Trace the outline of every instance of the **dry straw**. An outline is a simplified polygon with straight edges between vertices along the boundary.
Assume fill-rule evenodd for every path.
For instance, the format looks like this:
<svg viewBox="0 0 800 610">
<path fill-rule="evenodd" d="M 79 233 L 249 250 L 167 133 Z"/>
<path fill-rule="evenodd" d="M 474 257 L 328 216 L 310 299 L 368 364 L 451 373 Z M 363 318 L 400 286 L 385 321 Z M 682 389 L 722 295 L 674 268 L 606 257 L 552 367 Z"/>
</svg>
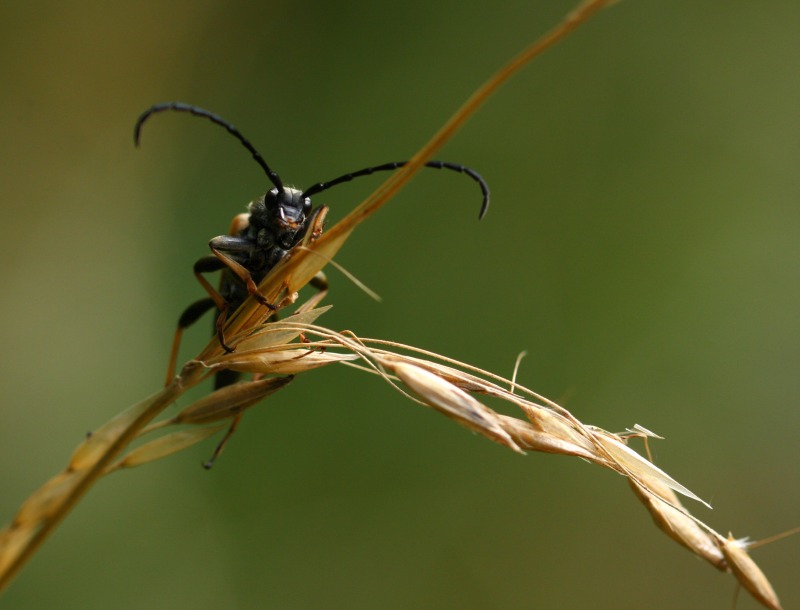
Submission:
<svg viewBox="0 0 800 610">
<path fill-rule="evenodd" d="M 564 408 L 507 379 L 427 351 L 387 341 L 360 338 L 349 332 L 337 332 L 315 324 L 327 308 L 317 307 L 315 298 L 281 321 L 268 321 L 272 312 L 251 298 L 232 316 L 226 327 L 226 338 L 235 351 L 227 354 L 215 338 L 158 393 L 127 409 L 94 432 L 77 447 L 64 471 L 54 476 L 24 502 L 11 523 L 0 534 L 0 590 L 4 588 L 83 495 L 105 475 L 158 460 L 208 439 L 233 423 L 230 433 L 247 409 L 291 382 L 295 376 L 328 364 L 345 364 L 379 376 L 405 396 L 437 411 L 465 427 L 519 454 L 531 451 L 578 457 L 626 477 L 636 496 L 650 512 L 657 526 L 676 542 L 722 571 L 731 573 L 752 596 L 767 608 L 780 609 L 778 598 L 763 573 L 746 553 L 746 543 L 722 536 L 691 515 L 678 498 L 678 494 L 705 504 L 700 498 L 627 445 L 630 437 L 650 437 L 655 435 L 638 426 L 624 434 L 615 434 L 581 422 Z M 497 88 L 525 64 L 612 1 L 595 0 L 582 3 L 562 23 L 520 54 L 480 88 L 416 156 L 343 220 L 322 235 L 310 235 L 266 277 L 258 288 L 268 301 L 287 307 L 297 300 L 297 293 L 335 254 L 357 225 L 385 203 L 434 153 Z M 253 374 L 254 380 L 229 386 L 196 401 L 172 417 L 153 422 L 187 390 L 225 368 Z M 487 397 L 513 407 L 519 416 L 502 415 L 483 402 Z"/>
</svg>

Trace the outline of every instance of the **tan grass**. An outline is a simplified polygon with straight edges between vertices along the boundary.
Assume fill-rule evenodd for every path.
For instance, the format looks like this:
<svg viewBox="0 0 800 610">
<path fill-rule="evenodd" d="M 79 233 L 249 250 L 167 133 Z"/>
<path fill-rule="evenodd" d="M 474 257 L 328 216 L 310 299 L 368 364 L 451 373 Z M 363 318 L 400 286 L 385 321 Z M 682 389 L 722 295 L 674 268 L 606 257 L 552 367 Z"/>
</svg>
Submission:
<svg viewBox="0 0 800 610">
<path fill-rule="evenodd" d="M 66 512 L 89 483 L 111 472 L 153 462 L 191 446 L 222 430 L 220 423 L 237 416 L 289 382 L 293 377 L 276 376 L 276 372 L 298 374 L 329 364 L 342 363 L 381 377 L 403 394 L 495 442 L 519 453 L 534 451 L 578 457 L 626 476 L 635 494 L 651 514 L 658 527 L 677 542 L 721 571 L 731 572 L 756 599 L 769 608 L 780 608 L 778 599 L 765 576 L 747 554 L 743 543 L 720 535 L 691 515 L 678 499 L 677 493 L 706 504 L 696 495 L 627 445 L 630 436 L 653 436 L 638 426 L 633 433 L 616 434 L 582 423 L 567 410 L 519 384 L 471 366 L 420 349 L 388 341 L 357 338 L 352 332 L 341 333 L 312 323 L 324 309 L 319 308 L 251 329 L 231 342 L 236 351 L 189 362 L 175 381 L 161 392 L 116 417 L 78 445 L 66 470 L 47 482 L 23 504 L 13 522 L 0 534 L 0 574 L 7 572 L 36 545 L 37 539 Z M 209 374 L 230 366 L 265 378 L 229 386 L 205 396 L 172 417 L 147 425 L 166 403 Z M 503 414 L 485 404 L 481 398 L 491 398 L 517 410 L 519 417 Z M 126 451 L 130 441 L 167 430 L 166 434 Z"/>
<path fill-rule="evenodd" d="M 0 532 L 0 590 L 4 588 L 86 492 L 106 474 L 160 460 L 217 434 L 265 397 L 286 385 L 295 376 L 328 364 L 343 364 L 379 376 L 407 398 L 437 411 L 470 430 L 518 453 L 530 451 L 577 457 L 626 476 L 636 496 L 650 512 L 657 526 L 676 542 L 722 571 L 729 572 L 765 607 L 780 608 L 774 589 L 746 552 L 744 543 L 720 535 L 688 513 L 676 493 L 703 503 L 701 499 L 626 444 L 631 436 L 654 436 L 639 426 L 632 433 L 616 434 L 583 423 L 563 407 L 510 380 L 422 349 L 382 340 L 359 338 L 350 332 L 336 332 L 314 323 L 327 308 L 303 307 L 282 321 L 268 322 L 271 312 L 251 297 L 231 317 L 224 332 L 235 351 L 227 354 L 214 338 L 165 388 L 115 417 L 79 444 L 64 470 L 45 483 L 22 504 L 12 522 Z M 413 158 L 343 220 L 322 235 L 310 235 L 266 277 L 258 288 L 268 301 L 287 307 L 297 300 L 297 291 L 331 260 L 355 228 L 400 189 L 488 97 L 525 64 L 612 1 L 587 0 L 555 28 L 498 71 Z M 224 368 L 255 374 L 255 380 L 225 387 L 199 400 L 172 417 L 154 421 L 187 390 Z M 498 412 L 483 402 L 488 398 L 512 410 L 517 416 Z"/>
</svg>

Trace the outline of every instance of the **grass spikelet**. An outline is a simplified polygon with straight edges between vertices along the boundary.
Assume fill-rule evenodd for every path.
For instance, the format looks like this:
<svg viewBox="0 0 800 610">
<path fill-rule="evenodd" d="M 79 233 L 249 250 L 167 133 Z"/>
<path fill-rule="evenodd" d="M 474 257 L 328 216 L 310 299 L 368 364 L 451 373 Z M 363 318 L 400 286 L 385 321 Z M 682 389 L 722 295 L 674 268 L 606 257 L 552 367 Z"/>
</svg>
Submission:
<svg viewBox="0 0 800 610">
<path fill-rule="evenodd" d="M 174 417 L 153 426 L 142 432 L 147 432 L 165 425 L 203 425 L 228 419 L 238 415 L 271 394 L 284 387 L 294 379 L 290 377 L 277 377 L 233 384 L 217 390 L 193 403 L 181 411 Z"/>
<path fill-rule="evenodd" d="M 314 323 L 318 317 L 331 309 L 332 305 L 328 305 L 294 313 L 284 320 L 271 322 L 249 328 L 242 333 L 231 337 L 231 342 L 236 345 L 236 352 L 243 353 L 269 349 L 288 344 L 298 338 L 302 332 L 302 325 Z"/>
<path fill-rule="evenodd" d="M 600 433 L 595 436 L 614 459 L 621 468 L 622 472 L 642 482 L 643 486 L 648 487 L 654 481 L 669 488 L 710 508 L 709 504 L 649 461 L 628 447 L 618 436 L 608 433 Z"/>
<path fill-rule="evenodd" d="M 192 446 L 225 429 L 225 425 L 209 426 L 178 431 L 163 436 L 142 445 L 132 450 L 106 470 L 104 474 L 127 468 L 131 468 L 162 459 Z"/>
<path fill-rule="evenodd" d="M 74 451 L 69 464 L 69 470 L 78 471 L 90 468 L 108 452 L 111 446 L 115 443 L 141 419 L 147 418 L 161 392 L 130 407 L 94 431 L 88 434 L 85 440 Z"/>
<path fill-rule="evenodd" d="M 520 453 L 524 453 L 502 426 L 498 415 L 461 389 L 438 376 L 416 365 L 397 361 L 384 360 L 383 365 L 397 375 L 425 403 L 465 426 L 487 437 Z"/>
<path fill-rule="evenodd" d="M 747 544 L 746 540 L 736 540 L 730 533 L 727 539 L 722 537 L 719 541 L 720 548 L 731 570 L 741 585 L 756 599 L 765 606 L 773 610 L 782 610 L 776 593 L 767 578 L 746 551 Z"/>
<path fill-rule="evenodd" d="M 245 373 L 261 373 L 268 370 L 271 374 L 288 375 L 294 375 L 337 362 L 357 360 L 358 356 L 353 354 L 320 351 L 323 346 L 313 347 L 307 347 L 302 348 L 271 350 L 256 350 L 244 353 L 237 351 L 231 354 L 225 354 L 205 364 L 212 368 L 216 365 L 220 365 L 228 369 Z"/>
<path fill-rule="evenodd" d="M 717 541 L 717 535 L 702 526 L 688 514 L 676 494 L 659 480 L 643 477 L 638 479 L 629 479 L 630 487 L 651 514 L 654 522 L 667 536 L 696 555 L 704 559 L 720 571 L 728 571 L 728 565 Z"/>
<path fill-rule="evenodd" d="M 573 443 L 559 435 L 555 435 L 537 428 L 529 422 L 510 416 L 500 415 L 500 422 L 504 429 L 521 449 L 546 453 L 569 455 L 596 462 L 598 456 L 580 445 Z"/>
<path fill-rule="evenodd" d="M 20 528 L 34 527 L 39 523 L 56 513 L 65 500 L 66 494 L 74 486 L 80 475 L 76 471 L 67 470 L 54 476 L 33 493 L 21 506 L 11 527 Z"/>
</svg>

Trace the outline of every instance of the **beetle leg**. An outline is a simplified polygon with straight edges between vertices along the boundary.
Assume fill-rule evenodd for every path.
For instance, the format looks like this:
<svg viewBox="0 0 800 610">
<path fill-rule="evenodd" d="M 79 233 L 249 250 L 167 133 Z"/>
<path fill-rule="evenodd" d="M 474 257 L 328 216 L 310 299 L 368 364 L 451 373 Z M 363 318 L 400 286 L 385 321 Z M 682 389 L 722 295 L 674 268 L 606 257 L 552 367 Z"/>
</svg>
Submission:
<svg viewBox="0 0 800 610">
<path fill-rule="evenodd" d="M 210 241 L 209 246 L 213 254 L 223 265 L 227 267 L 240 279 L 244 282 L 250 295 L 251 295 L 261 304 L 273 311 L 277 310 L 278 306 L 269 302 L 259 291 L 257 286 L 250 272 L 231 255 L 253 249 L 252 244 L 239 238 L 230 236 L 219 236 Z"/>
<path fill-rule="evenodd" d="M 168 385 L 175 375 L 175 370 L 179 347 L 184 329 L 192 325 L 209 310 L 215 306 L 215 302 L 212 298 L 208 297 L 197 301 L 186 308 L 179 318 L 178 325 L 173 340 L 168 367 L 168 370 L 165 384 Z"/>
<path fill-rule="evenodd" d="M 226 307 L 225 301 L 219 293 L 201 274 L 217 271 L 223 268 L 220 262 L 214 256 L 204 256 L 194 264 L 193 270 L 196 278 L 210 296 L 197 301 L 186 308 L 179 318 L 178 325 L 174 337 L 167 370 L 166 384 L 170 383 L 175 374 L 178 352 L 184 329 L 192 325 L 204 314 L 213 307 L 221 310 Z"/>
<path fill-rule="evenodd" d="M 329 285 L 327 278 L 323 272 L 319 270 L 309 282 L 312 287 L 317 289 L 318 293 L 312 297 L 300 307 L 296 311 L 301 312 L 307 311 L 315 307 L 327 294 Z M 327 206 L 321 206 L 314 211 L 309 219 L 310 225 L 306 233 L 306 237 L 303 242 L 304 246 L 312 243 L 320 237 L 323 231 L 324 221 L 328 211 Z"/>
<path fill-rule="evenodd" d="M 263 305 L 274 311 L 278 307 L 270 303 L 260 293 L 251 275 L 244 266 L 233 258 L 237 253 L 245 253 L 252 249 L 252 244 L 248 241 L 235 236 L 220 236 L 211 240 L 209 244 L 213 254 L 199 259 L 194 266 L 194 272 L 197 279 L 209 295 L 219 311 L 215 326 L 217 335 L 221 345 L 226 352 L 230 353 L 235 350 L 226 344 L 224 336 L 224 327 L 230 307 L 226 300 L 201 274 L 225 269 L 226 267 L 244 281 L 249 292 Z M 235 219 L 232 227 L 237 226 L 237 219 Z"/>
<path fill-rule="evenodd" d="M 201 258 L 195 263 L 193 269 L 195 277 L 209 295 L 218 309 L 221 310 L 226 307 L 226 302 L 222 295 L 201 275 L 204 273 L 210 273 L 224 269 L 224 264 L 215 256 L 208 255 Z"/>
<path fill-rule="evenodd" d="M 214 389 L 220 389 L 236 382 L 242 377 L 242 373 L 228 369 L 223 369 L 215 374 L 214 379 Z"/>
<path fill-rule="evenodd" d="M 223 331 L 228 312 L 230 308 L 227 302 L 222 296 L 201 274 L 220 270 L 224 269 L 223 261 L 214 256 L 209 255 L 198 260 L 194 266 L 194 272 L 197 279 L 207 292 L 219 312 L 215 325 L 217 335 L 220 343 L 224 350 L 229 353 L 234 350 L 226 344 Z"/>
<path fill-rule="evenodd" d="M 174 378 L 179 347 L 184 329 L 192 325 L 211 308 L 215 307 L 221 312 L 216 324 L 217 332 L 221 344 L 226 351 L 231 351 L 225 343 L 221 329 L 224 325 L 226 313 L 229 308 L 225 300 L 219 292 L 204 278 L 202 274 L 222 270 L 225 266 L 217 257 L 209 255 L 201 258 L 194 264 L 193 269 L 196 278 L 210 296 L 192 304 L 181 314 L 173 340 L 168 367 L 166 385 Z"/>
<path fill-rule="evenodd" d="M 309 219 L 310 230 L 307 230 L 304 243 L 312 243 L 320 237 L 323 231 L 325 219 L 329 209 L 327 206 L 319 206 L 312 214 Z"/>
<path fill-rule="evenodd" d="M 206 469 L 211 469 L 214 463 L 221 453 L 230 438 L 236 430 L 243 416 L 243 413 L 239 413 L 233 418 L 230 426 L 222 439 L 218 444 L 209 460 L 203 463 L 203 467 Z"/>
<path fill-rule="evenodd" d="M 215 323 L 215 328 L 219 343 L 226 353 L 231 353 L 236 350 L 232 347 L 228 346 L 225 341 L 224 332 L 224 327 L 229 309 L 228 303 L 225 303 L 218 316 Z"/>
</svg>

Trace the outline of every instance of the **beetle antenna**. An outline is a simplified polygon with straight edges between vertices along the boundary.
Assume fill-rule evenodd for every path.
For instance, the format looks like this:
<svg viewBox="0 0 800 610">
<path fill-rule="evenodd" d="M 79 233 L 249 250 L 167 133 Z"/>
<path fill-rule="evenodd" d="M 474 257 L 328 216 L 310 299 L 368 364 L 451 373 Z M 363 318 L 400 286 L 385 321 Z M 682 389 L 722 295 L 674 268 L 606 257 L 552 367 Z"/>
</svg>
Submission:
<svg viewBox="0 0 800 610">
<path fill-rule="evenodd" d="M 249 141 L 239 131 L 236 127 L 221 117 L 202 108 L 180 102 L 168 102 L 154 105 L 140 115 L 136 122 L 134 129 L 134 143 L 138 147 L 140 142 L 141 128 L 151 115 L 166 111 L 186 112 L 195 116 L 207 118 L 213 123 L 223 127 L 232 135 L 251 153 L 253 158 L 263 169 L 274 186 L 280 191 L 284 191 L 283 183 L 277 173 L 270 168 L 262 156 Z"/>
<path fill-rule="evenodd" d="M 381 171 L 390 171 L 398 169 L 406 165 L 408 161 L 386 163 L 343 175 L 327 182 L 316 183 L 303 192 L 301 196 L 306 197 L 329 189 L 339 184 L 351 181 L 356 178 L 368 175 Z M 488 184 L 477 172 L 465 166 L 448 162 L 435 160 L 425 163 L 425 167 L 450 170 L 465 174 L 477 182 L 483 194 L 483 200 L 479 215 L 479 219 L 483 218 L 488 210 L 490 195 Z"/>
</svg>

